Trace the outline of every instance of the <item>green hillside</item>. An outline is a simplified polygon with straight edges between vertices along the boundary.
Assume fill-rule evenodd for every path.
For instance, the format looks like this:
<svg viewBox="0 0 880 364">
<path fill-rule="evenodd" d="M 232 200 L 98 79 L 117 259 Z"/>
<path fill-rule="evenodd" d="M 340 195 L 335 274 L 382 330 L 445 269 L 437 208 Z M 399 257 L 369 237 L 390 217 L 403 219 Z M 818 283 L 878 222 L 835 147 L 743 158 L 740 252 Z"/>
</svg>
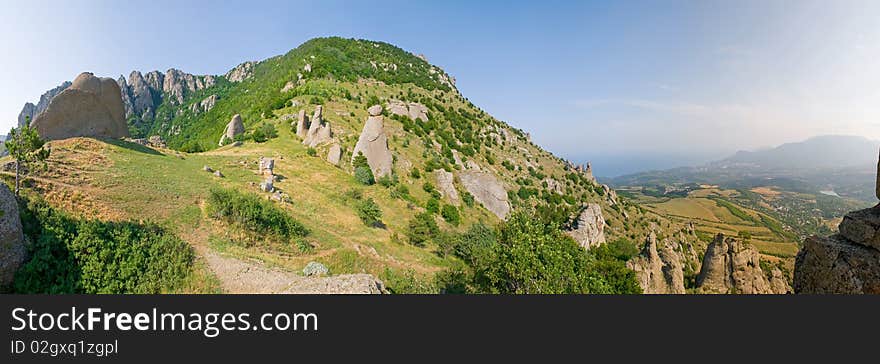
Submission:
<svg viewBox="0 0 880 364">
<path fill-rule="evenodd" d="M 527 134 L 492 117 L 459 94 L 447 74 L 418 57 L 386 43 L 338 38 L 313 39 L 284 55 L 258 62 L 249 78 L 236 83 L 219 76 L 215 86 L 188 95 L 181 106 L 161 105 L 151 132 L 163 136 L 170 147 L 153 149 L 127 142 L 77 138 L 51 142 L 52 154 L 46 170 L 33 171 L 29 193 L 78 218 L 106 221 L 144 220 L 157 223 L 190 245 L 197 254 L 193 262 L 194 275 L 181 287 L 163 286 L 162 291 L 231 291 L 231 278 L 221 275 L 218 260 L 231 259 L 297 273 L 311 260 L 325 264 L 333 274 L 369 273 L 383 280 L 392 292 L 507 292 L 528 293 L 593 292 L 610 293 L 639 291 L 623 262 L 631 255 L 629 246 L 641 241 L 655 225 L 661 238 L 679 232 L 681 226 L 622 198 L 614 200 L 599 184 L 531 142 Z M 427 108 L 428 122 L 385 113 L 384 129 L 393 160 L 393 175 L 366 185 L 358 180 L 350 160 L 371 106 L 391 101 L 418 102 Z M 469 165 L 493 176 L 503 184 L 514 213 L 506 223 L 473 199 L 459 179 Z M 584 203 L 599 203 L 606 222 L 605 235 L 610 247 L 588 252 L 560 233 L 572 223 Z M 308 149 L 292 128 L 300 109 L 310 116 L 319 104 L 343 153 L 338 167 L 326 161 L 328 143 Z M 240 114 L 247 130 L 240 146 L 217 146 L 224 128 L 234 114 Z M 277 195 L 260 191 L 259 158 L 274 158 Z M 462 202 L 458 205 L 438 192 L 436 170 L 450 171 Z M 208 112 L 194 113 L 191 106 L 210 95 L 219 96 L 215 106 Z M 223 178 L 202 170 L 206 166 L 222 172 Z"/>
</svg>

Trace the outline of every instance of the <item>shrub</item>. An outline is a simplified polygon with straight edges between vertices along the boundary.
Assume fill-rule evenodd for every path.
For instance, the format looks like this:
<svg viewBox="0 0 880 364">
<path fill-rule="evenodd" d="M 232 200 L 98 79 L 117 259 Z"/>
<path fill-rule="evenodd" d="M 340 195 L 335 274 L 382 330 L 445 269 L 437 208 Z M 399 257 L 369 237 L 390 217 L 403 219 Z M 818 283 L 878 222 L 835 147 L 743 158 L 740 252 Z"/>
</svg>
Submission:
<svg viewBox="0 0 880 364">
<path fill-rule="evenodd" d="M 458 210 L 455 206 L 451 205 L 443 205 L 441 211 L 441 215 L 444 219 L 446 221 L 454 226 L 458 226 L 461 222 L 461 218 Z"/>
<path fill-rule="evenodd" d="M 357 213 L 359 217 L 365 225 L 373 227 L 381 226 L 382 211 L 376 202 L 372 198 L 368 198 L 370 199 L 364 200 L 357 205 Z"/>
<path fill-rule="evenodd" d="M 254 194 L 243 193 L 233 189 L 218 188 L 211 188 L 208 198 L 208 215 L 214 218 L 220 219 L 251 232 L 263 235 L 270 235 L 288 241 L 306 236 L 310 233 L 307 228 L 287 214 L 284 210 L 272 203 Z"/>
<path fill-rule="evenodd" d="M 386 188 L 389 188 L 395 184 L 395 179 L 390 176 L 386 175 L 381 177 L 377 180 L 378 184 Z"/>
<path fill-rule="evenodd" d="M 432 215 L 426 212 L 417 215 L 409 222 L 408 229 L 406 234 L 410 243 L 416 246 L 422 246 L 440 231 Z"/>
<path fill-rule="evenodd" d="M 431 197 L 426 203 L 426 211 L 432 214 L 436 214 L 440 212 L 440 203 L 438 199 L 434 197 Z"/>
<path fill-rule="evenodd" d="M 278 137 L 277 131 L 274 124 L 268 123 L 263 123 L 256 129 L 252 132 L 251 137 L 254 141 L 258 143 L 262 143 L 270 139 Z"/>
<path fill-rule="evenodd" d="M 408 199 L 410 197 L 409 194 L 409 190 L 407 186 L 400 183 L 397 187 L 392 190 L 390 194 L 392 198 Z"/>
<path fill-rule="evenodd" d="M 192 273 L 192 267 L 195 255 L 191 247 L 172 233 L 155 224 L 135 222 L 104 222 L 96 220 L 77 220 L 53 209 L 43 202 L 30 202 L 21 211 L 25 233 L 35 241 L 29 248 L 30 260 L 16 273 L 13 288 L 16 293 L 106 293 L 110 294 L 129 293 L 151 294 L 169 292 L 179 289 Z"/>
<path fill-rule="evenodd" d="M 360 183 L 364 185 L 373 185 L 375 182 L 373 174 L 370 168 L 363 166 L 355 167 L 355 171 L 354 175 L 356 180 Z"/>
<path fill-rule="evenodd" d="M 317 150 L 314 148 L 310 147 L 306 149 L 306 154 L 312 157 L 318 156 L 317 155 Z"/>
</svg>

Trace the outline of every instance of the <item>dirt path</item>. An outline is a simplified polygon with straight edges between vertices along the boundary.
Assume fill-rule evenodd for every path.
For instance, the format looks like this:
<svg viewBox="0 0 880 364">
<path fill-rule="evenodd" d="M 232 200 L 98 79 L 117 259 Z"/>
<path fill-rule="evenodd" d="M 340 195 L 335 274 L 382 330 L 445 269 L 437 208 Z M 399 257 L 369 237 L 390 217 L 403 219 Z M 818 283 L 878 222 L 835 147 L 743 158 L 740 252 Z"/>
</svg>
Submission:
<svg viewBox="0 0 880 364">
<path fill-rule="evenodd" d="M 296 273 L 276 268 L 270 268 L 258 261 L 247 261 L 222 255 L 206 247 L 197 247 L 197 251 L 204 257 L 210 268 L 219 280 L 225 292 L 234 294 L 249 293 L 267 294 L 271 293 L 300 294 L 376 294 L 384 292 L 384 286 L 370 275 L 366 274 L 353 274 L 324 277 L 305 277 Z"/>
</svg>

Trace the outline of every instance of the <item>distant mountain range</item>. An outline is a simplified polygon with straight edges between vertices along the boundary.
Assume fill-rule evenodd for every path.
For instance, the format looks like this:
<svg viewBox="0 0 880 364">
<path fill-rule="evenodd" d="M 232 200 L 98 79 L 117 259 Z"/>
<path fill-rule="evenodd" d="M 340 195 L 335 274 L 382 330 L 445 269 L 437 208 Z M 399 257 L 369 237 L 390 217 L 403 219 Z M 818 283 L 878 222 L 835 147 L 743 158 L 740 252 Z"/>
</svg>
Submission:
<svg viewBox="0 0 880 364">
<path fill-rule="evenodd" d="M 871 202 L 876 201 L 873 186 L 875 182 L 876 166 L 880 142 L 857 136 L 826 135 L 814 137 L 801 142 L 787 143 L 774 148 L 756 151 L 741 151 L 728 158 L 694 167 L 683 167 L 657 171 L 651 171 L 621 176 L 606 181 L 615 186 L 643 186 L 680 185 L 689 183 L 718 185 L 730 188 L 749 188 L 755 186 L 775 185 L 790 191 L 815 193 L 821 191 L 831 192 L 843 196 Z"/>
</svg>

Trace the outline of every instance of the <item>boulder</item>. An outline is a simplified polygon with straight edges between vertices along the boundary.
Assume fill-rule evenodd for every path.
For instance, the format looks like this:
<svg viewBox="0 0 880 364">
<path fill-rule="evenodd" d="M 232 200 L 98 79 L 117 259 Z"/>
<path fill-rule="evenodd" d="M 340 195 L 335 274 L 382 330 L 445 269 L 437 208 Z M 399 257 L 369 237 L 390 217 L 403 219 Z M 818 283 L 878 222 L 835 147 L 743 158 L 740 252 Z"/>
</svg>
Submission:
<svg viewBox="0 0 880 364">
<path fill-rule="evenodd" d="M 813 236 L 806 239 L 796 258 L 793 284 L 795 293 L 820 294 L 880 294 L 880 220 L 880 205 L 874 207 L 848 213 L 839 225 L 839 234 L 828 237 Z M 880 163 L 878 163 L 877 185 L 875 187 L 875 194 L 880 197 Z"/>
<path fill-rule="evenodd" d="M 492 173 L 480 171 L 479 169 L 471 169 L 461 173 L 460 176 L 461 183 L 464 187 L 474 198 L 479 203 L 502 220 L 506 220 L 510 210 L 510 206 L 508 199 L 507 192 L 503 185 Z"/>
<path fill-rule="evenodd" d="M 330 163 L 338 166 L 342 155 L 342 151 L 341 146 L 337 143 L 333 143 L 330 147 L 328 151 L 327 160 Z"/>
<path fill-rule="evenodd" d="M 238 136 L 244 134 L 245 130 L 241 116 L 239 114 L 235 114 L 227 125 L 222 136 L 218 145 L 222 146 L 230 141 L 234 140 Z"/>
<path fill-rule="evenodd" d="M 453 173 L 440 169 L 435 172 L 438 190 L 440 191 L 443 196 L 447 197 L 452 204 L 459 207 L 460 203 L 459 196 L 456 189 L 454 185 L 454 178 Z"/>
<path fill-rule="evenodd" d="M 202 167 L 205 172 L 213 173 L 215 171 L 212 168 L 206 165 Z"/>
<path fill-rule="evenodd" d="M 851 212 L 845 215 L 838 228 L 840 235 L 847 240 L 854 243 L 880 250 L 880 208 L 870 208 Z"/>
<path fill-rule="evenodd" d="M 303 271 L 303 275 L 308 276 L 324 276 L 329 274 L 329 269 L 323 264 L 315 261 L 311 261 L 304 267 Z"/>
<path fill-rule="evenodd" d="M 11 285 L 14 278 L 14 274 L 25 261 L 27 257 L 27 248 L 25 244 L 25 239 L 19 215 L 18 204 L 15 196 L 5 184 L 0 183 L 0 287 Z"/>
<path fill-rule="evenodd" d="M 390 175 L 392 171 L 393 158 L 388 146 L 387 137 L 384 128 L 384 120 L 382 116 L 370 116 L 365 123 L 365 124 L 353 151 L 352 160 L 361 153 L 365 156 L 374 176 L 377 178 Z"/>
<path fill-rule="evenodd" d="M 273 176 L 269 176 L 269 177 L 265 179 L 266 180 L 259 185 L 261 191 L 268 192 L 273 192 L 274 190 L 274 185 L 273 187 L 274 182 L 274 178 Z"/>
<path fill-rule="evenodd" d="M 548 190 L 558 194 L 564 194 L 564 188 L 563 184 L 559 182 L 552 178 L 547 177 L 543 181 L 546 185 Z"/>
<path fill-rule="evenodd" d="M 658 249 L 658 245 L 655 233 L 652 231 L 647 237 L 643 248 L 639 255 L 627 262 L 627 267 L 635 272 L 637 280 L 645 294 L 685 294 L 683 267 L 680 254 L 676 253 L 668 241 L 664 241 L 662 247 Z"/>
<path fill-rule="evenodd" d="M 880 251 L 848 240 L 839 234 L 828 237 L 813 236 L 806 239 L 802 248 L 796 257 L 793 286 L 795 293 L 802 294 L 880 294 Z"/>
<path fill-rule="evenodd" d="M 378 116 L 382 114 L 383 109 L 381 105 L 374 105 L 368 108 L 369 117 L 370 116 Z"/>
<path fill-rule="evenodd" d="M 266 176 L 274 176 L 274 159 L 270 158 L 260 157 L 259 162 L 259 174 Z"/>
<path fill-rule="evenodd" d="M 216 177 L 222 178 L 225 176 L 220 172 L 222 171 L 217 170 L 215 171 L 214 171 L 213 175 Z"/>
<path fill-rule="evenodd" d="M 593 203 L 589 203 L 584 206 L 581 211 L 572 227 L 565 232 L 583 247 L 587 249 L 606 243 L 604 232 L 605 222 L 600 205 Z"/>
<path fill-rule="evenodd" d="M 296 130 L 296 135 L 301 138 L 305 139 L 308 132 L 309 126 L 309 122 L 307 118 L 306 113 L 304 109 L 299 111 L 298 116 Z"/>
<path fill-rule="evenodd" d="M 399 100 L 392 99 L 387 102 L 387 106 L 389 113 L 394 114 L 392 115 L 406 116 L 413 120 L 428 121 L 428 114 L 427 116 L 428 109 L 425 105 L 414 102 L 407 103 Z"/>
<path fill-rule="evenodd" d="M 63 139 L 82 136 L 90 137 L 120 138 L 129 136 L 124 107 L 119 86 L 113 79 L 96 77 L 91 73 L 81 73 L 70 86 L 53 98 L 46 110 L 37 116 L 31 124 L 44 139 Z"/>
<path fill-rule="evenodd" d="M 784 294 L 787 290 L 775 292 L 760 265 L 760 255 L 756 249 L 731 237 L 726 237 L 722 234 L 718 234 L 713 241 L 707 248 L 696 283 L 698 293 L 744 294 Z"/>
<path fill-rule="evenodd" d="M 303 144 L 307 145 L 310 147 L 315 147 L 320 144 L 330 141 L 332 137 L 332 134 L 330 124 L 323 121 L 322 114 L 322 106 L 318 104 L 311 120 L 308 130 L 304 139 Z"/>
</svg>

